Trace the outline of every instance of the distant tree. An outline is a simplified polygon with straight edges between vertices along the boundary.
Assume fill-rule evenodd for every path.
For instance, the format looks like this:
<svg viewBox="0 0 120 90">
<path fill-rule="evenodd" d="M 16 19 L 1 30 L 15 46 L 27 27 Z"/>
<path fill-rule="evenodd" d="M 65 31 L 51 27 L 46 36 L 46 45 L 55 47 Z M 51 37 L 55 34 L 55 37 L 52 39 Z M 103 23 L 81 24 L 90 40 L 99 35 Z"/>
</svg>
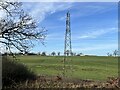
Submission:
<svg viewBox="0 0 120 90">
<path fill-rule="evenodd" d="M 80 56 L 84 55 L 82 54 L 84 53 L 80 53 Z"/>
<path fill-rule="evenodd" d="M 80 54 L 75 55 L 78 56 L 80 56 Z"/>
<path fill-rule="evenodd" d="M 54 56 L 57 54 L 54 52 L 52 52 L 51 55 Z"/>
<path fill-rule="evenodd" d="M 41 52 L 38 52 L 38 55 L 41 55 Z"/>
<path fill-rule="evenodd" d="M 113 52 L 113 56 L 117 57 L 116 56 L 118 55 L 118 51 L 116 50 Z"/>
<path fill-rule="evenodd" d="M 76 53 L 73 53 L 74 56 L 76 56 Z"/>
<path fill-rule="evenodd" d="M 109 55 L 112 56 L 112 54 Z"/>
<path fill-rule="evenodd" d="M 71 56 L 74 56 L 74 54 L 75 53 L 71 52 Z"/>
<path fill-rule="evenodd" d="M 60 52 L 58 52 L 58 56 L 60 56 Z"/>
<path fill-rule="evenodd" d="M 107 56 L 111 56 L 111 55 L 108 51 Z"/>
<path fill-rule="evenodd" d="M 107 56 L 110 56 L 110 53 L 108 51 Z"/>
<path fill-rule="evenodd" d="M 46 56 L 46 52 L 42 52 L 41 56 Z"/>
<path fill-rule="evenodd" d="M 112 54 L 108 52 L 107 55 L 108 56 L 112 56 Z"/>
<path fill-rule="evenodd" d="M 66 51 L 67 56 L 69 56 L 69 50 Z"/>
<path fill-rule="evenodd" d="M 34 53 L 30 52 L 32 53 L 27 53 L 27 55 L 36 55 L 38 54 Z"/>
</svg>

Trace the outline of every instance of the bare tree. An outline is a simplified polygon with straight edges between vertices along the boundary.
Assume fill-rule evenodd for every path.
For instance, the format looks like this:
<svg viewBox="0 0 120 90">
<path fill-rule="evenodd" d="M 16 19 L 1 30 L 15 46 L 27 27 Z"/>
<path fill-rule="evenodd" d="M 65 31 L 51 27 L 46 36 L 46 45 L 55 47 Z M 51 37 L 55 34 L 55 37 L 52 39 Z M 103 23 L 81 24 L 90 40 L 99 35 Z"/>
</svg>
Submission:
<svg viewBox="0 0 120 90">
<path fill-rule="evenodd" d="M 23 10 L 21 6 L 22 6 L 22 3 L 16 2 L 0 2 L 0 10 L 2 10 L 3 11 L 5 16 L 0 19 L 0 43 L 2 43 L 5 47 L 6 45 L 7 49 L 11 51 L 11 49 L 12 47 L 17 49 L 18 50 L 22 52 L 26 52 L 25 53 L 30 50 L 29 49 L 29 48 L 34 46 L 33 41 L 36 40 L 40 40 L 44 45 L 43 41 L 46 35 L 46 30 L 43 28 L 40 29 L 37 25 L 37 24 L 34 19 Z"/>
</svg>

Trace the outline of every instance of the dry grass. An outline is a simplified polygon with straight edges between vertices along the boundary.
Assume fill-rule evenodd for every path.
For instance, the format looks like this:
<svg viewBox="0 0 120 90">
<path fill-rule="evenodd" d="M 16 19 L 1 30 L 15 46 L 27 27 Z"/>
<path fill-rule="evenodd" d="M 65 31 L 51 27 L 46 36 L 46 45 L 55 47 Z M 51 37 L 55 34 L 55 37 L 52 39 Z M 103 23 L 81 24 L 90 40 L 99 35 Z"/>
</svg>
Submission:
<svg viewBox="0 0 120 90">
<path fill-rule="evenodd" d="M 8 88 L 117 88 L 115 89 L 120 88 L 118 84 L 118 80 L 120 79 L 112 77 L 111 78 L 110 76 L 106 82 L 93 81 L 89 80 L 76 80 L 64 79 L 61 77 L 55 76 L 57 77 L 50 77 L 40 76 L 35 80 L 27 80 L 27 81 L 23 83 L 19 83 L 19 84 L 15 86 L 11 86 Z M 60 78 L 61 78 L 61 80 L 57 79 Z"/>
</svg>

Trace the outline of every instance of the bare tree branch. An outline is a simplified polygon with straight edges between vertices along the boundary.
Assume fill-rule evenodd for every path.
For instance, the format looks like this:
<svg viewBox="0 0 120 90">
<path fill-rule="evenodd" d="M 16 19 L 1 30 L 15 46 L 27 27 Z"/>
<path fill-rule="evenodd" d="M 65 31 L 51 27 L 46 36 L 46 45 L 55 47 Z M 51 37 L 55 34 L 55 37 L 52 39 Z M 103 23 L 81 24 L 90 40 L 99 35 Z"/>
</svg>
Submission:
<svg viewBox="0 0 120 90">
<path fill-rule="evenodd" d="M 26 52 L 26 50 L 27 50 L 35 44 L 31 43 L 34 41 L 32 40 L 41 40 L 39 41 L 43 44 L 45 43 L 43 42 L 46 36 L 46 32 L 45 28 L 39 28 L 36 23 L 34 19 L 26 13 L 24 11 L 21 7 L 22 3 L 14 2 L 0 2 L 0 10 L 1 10 L 5 11 L 6 15 L 6 17 L 4 17 L 1 19 L 0 20 L 0 38 L 4 39 L 4 41 L 2 40 L 0 40 L 0 44 L 1 43 L 5 45 L 9 48 L 9 51 L 11 47 L 13 47 L 22 52 Z"/>
</svg>

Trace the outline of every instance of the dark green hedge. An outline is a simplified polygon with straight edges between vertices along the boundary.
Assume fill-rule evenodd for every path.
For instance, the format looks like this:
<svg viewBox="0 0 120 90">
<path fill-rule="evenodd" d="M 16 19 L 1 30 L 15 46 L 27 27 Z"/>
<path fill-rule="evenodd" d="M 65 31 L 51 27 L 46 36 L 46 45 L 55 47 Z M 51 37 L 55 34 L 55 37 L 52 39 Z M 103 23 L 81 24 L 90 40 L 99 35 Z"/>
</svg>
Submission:
<svg viewBox="0 0 120 90">
<path fill-rule="evenodd" d="M 23 82 L 30 79 L 35 79 L 36 75 L 26 66 L 25 65 L 20 63 L 17 61 L 11 59 L 5 56 L 3 56 L 2 59 L 2 81 L 3 87 L 10 86 L 12 85 L 13 86 L 17 84 L 18 83 Z"/>
</svg>

